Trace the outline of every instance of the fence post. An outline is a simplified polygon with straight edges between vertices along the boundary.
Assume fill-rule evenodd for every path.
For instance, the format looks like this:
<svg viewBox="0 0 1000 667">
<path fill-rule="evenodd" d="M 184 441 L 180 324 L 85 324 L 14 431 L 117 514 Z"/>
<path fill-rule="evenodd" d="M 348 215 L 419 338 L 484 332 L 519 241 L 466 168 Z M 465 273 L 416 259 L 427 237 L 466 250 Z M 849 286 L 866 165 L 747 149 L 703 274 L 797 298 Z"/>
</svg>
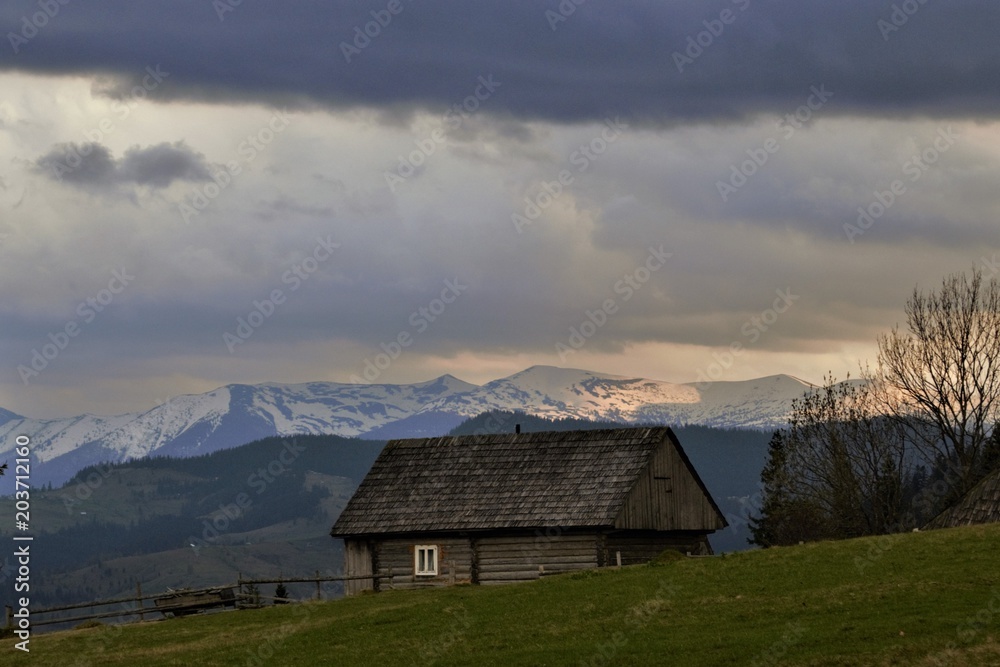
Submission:
<svg viewBox="0 0 1000 667">
<path fill-rule="evenodd" d="M 137 597 L 136 601 L 138 606 L 139 612 L 140 622 L 144 621 L 144 606 L 142 596 L 141 582 L 137 581 L 136 584 L 136 593 Z"/>
<path fill-rule="evenodd" d="M 322 599 L 321 593 L 321 589 L 320 574 L 318 569 L 315 573 L 316 575 L 316 581 L 317 599 L 318 601 Z"/>
<path fill-rule="evenodd" d="M 5 605 L 5 629 L 13 629 L 13 607 L 10 605 Z"/>
</svg>

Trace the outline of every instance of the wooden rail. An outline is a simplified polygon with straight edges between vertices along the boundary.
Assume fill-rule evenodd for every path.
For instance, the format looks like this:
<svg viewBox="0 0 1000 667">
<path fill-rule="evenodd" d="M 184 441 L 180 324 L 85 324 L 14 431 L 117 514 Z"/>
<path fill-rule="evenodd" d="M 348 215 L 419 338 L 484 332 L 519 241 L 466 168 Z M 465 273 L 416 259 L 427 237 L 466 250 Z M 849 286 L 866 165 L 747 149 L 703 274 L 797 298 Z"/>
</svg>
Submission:
<svg viewBox="0 0 1000 667">
<path fill-rule="evenodd" d="M 157 614 L 187 609 L 188 605 L 180 604 L 176 605 L 148 606 L 144 602 L 151 600 L 162 600 L 179 593 L 190 595 L 204 594 L 226 588 L 234 589 L 238 591 L 234 596 L 237 601 L 246 601 L 251 597 L 243 592 L 243 585 L 250 585 L 272 583 L 316 583 L 317 599 L 322 599 L 322 590 L 321 583 L 325 582 L 373 579 L 373 575 L 351 576 L 320 576 L 318 570 L 314 576 L 258 578 L 244 579 L 240 574 L 236 583 L 179 591 L 166 591 L 161 593 L 142 595 L 141 583 L 136 585 L 136 595 L 132 596 L 55 606 L 30 610 L 33 626 L 40 626 L 64 623 L 76 623 L 89 620 L 138 616 L 140 620 L 145 620 L 145 616 L 152 612 Z M 48 615 L 60 612 L 101 607 L 107 607 L 113 605 L 124 605 L 120 610 L 107 610 L 83 615 L 49 618 L 39 618 L 40 615 Z M 5 626 L 9 628 L 13 627 L 13 608 L 7 605 Z M 269 596 L 257 596 L 264 600 L 276 600 Z"/>
</svg>

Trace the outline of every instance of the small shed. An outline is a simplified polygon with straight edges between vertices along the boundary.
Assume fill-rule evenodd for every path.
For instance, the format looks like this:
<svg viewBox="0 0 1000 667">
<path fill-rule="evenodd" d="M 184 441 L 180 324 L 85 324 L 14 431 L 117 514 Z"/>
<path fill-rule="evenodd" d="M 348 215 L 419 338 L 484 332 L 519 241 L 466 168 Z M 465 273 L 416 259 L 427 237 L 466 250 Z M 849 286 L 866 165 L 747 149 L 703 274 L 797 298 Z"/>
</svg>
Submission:
<svg viewBox="0 0 1000 667">
<path fill-rule="evenodd" d="M 535 579 L 548 573 L 646 562 L 668 548 L 698 554 L 712 554 L 708 535 L 728 524 L 669 427 L 657 427 L 393 440 L 387 444 L 332 529 L 331 536 L 345 539 L 345 575 L 372 578 L 345 582 L 348 595 L 371 589 L 439 586 L 458 583 L 491 584 Z"/>
<path fill-rule="evenodd" d="M 1000 468 L 986 476 L 954 504 L 929 522 L 924 529 L 934 529 L 1000 522 Z"/>
</svg>

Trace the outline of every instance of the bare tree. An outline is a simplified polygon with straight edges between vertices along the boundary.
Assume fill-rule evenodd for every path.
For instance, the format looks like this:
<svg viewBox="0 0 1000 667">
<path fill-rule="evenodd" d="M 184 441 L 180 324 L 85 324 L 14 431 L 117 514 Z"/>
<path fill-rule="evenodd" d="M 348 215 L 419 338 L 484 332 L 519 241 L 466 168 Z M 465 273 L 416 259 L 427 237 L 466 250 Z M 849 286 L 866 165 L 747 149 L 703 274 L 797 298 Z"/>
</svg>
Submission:
<svg viewBox="0 0 1000 667">
<path fill-rule="evenodd" d="M 751 522 L 756 544 L 783 543 L 804 533 L 805 540 L 903 531 L 921 522 L 968 489 L 1000 462 L 1000 431 L 995 429 L 1000 409 L 1000 286 L 994 278 L 987 283 L 977 268 L 971 275 L 957 274 L 946 277 L 938 291 L 925 293 L 915 289 L 905 306 L 906 330 L 896 327 L 878 340 L 879 353 L 876 370 L 863 369 L 864 384 L 838 383 L 830 376 L 823 387 L 795 402 L 787 428 L 771 442 L 768 466 L 763 473 L 764 501 L 760 517 Z M 927 494 L 930 480 L 945 481 L 947 492 Z"/>
<path fill-rule="evenodd" d="M 841 537 L 884 533 L 897 529 L 903 512 L 903 489 L 911 474 L 902 431 L 893 420 L 888 419 L 878 410 L 869 385 L 847 382 L 839 383 L 831 375 L 821 388 L 795 402 L 785 438 L 789 471 L 794 482 L 795 494 L 821 509 L 828 518 L 831 534 Z"/>
<path fill-rule="evenodd" d="M 823 385 L 795 402 L 786 428 L 776 433 L 770 444 L 767 465 L 762 473 L 763 499 L 760 515 L 751 519 L 752 542 L 764 546 L 793 543 L 802 540 L 851 537 L 892 532 L 910 527 L 905 519 L 906 491 L 913 474 L 902 429 L 897 422 L 880 413 L 870 385 L 856 382 L 838 382 L 830 375 Z"/>
<path fill-rule="evenodd" d="M 929 462 L 955 467 L 954 484 L 956 494 L 966 492 L 986 472 L 985 468 L 994 457 L 991 451 L 992 433 L 1000 403 L 1000 286 L 994 278 L 985 283 L 980 269 L 973 269 L 971 276 L 956 274 L 945 277 L 939 291 L 926 293 L 915 290 L 905 306 L 907 332 L 897 327 L 879 338 L 878 368 L 871 380 L 883 388 L 884 410 L 906 426 L 911 439 Z"/>
</svg>

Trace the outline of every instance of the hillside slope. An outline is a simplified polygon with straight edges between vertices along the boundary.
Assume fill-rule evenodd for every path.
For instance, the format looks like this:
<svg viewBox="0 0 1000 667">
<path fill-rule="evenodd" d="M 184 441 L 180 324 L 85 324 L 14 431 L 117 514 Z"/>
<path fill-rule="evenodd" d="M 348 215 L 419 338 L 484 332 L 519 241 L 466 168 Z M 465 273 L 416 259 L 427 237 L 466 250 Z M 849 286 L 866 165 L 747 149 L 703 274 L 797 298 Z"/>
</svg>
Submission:
<svg viewBox="0 0 1000 667">
<path fill-rule="evenodd" d="M 147 591 L 214 585 L 235 580 L 238 572 L 251 576 L 306 574 L 321 570 L 328 575 L 341 567 L 340 543 L 328 537 L 331 526 L 385 443 L 329 436 L 300 436 L 292 438 L 272 438 L 194 458 L 157 458 L 83 469 L 66 487 L 31 492 L 33 599 L 37 606 L 84 601 L 131 593 L 139 581 Z M 13 498 L 0 498 L 0 514 L 13 517 Z M 11 572 L 11 559 L 0 556 L 0 581 Z M 9 604 L 14 593 L 10 586 L 0 588 L 0 604 Z M 9 541 L 13 527 L 0 527 L 0 539 Z"/>
<path fill-rule="evenodd" d="M 35 637 L 31 644 L 33 665 L 66 665 L 66 656 L 77 656 L 85 664 L 157 666 L 187 664 L 215 666 L 269 664 L 280 655 L 280 664 L 349 665 L 728 665 L 995 665 L 1000 663 L 1000 646 L 995 639 L 1000 623 L 1000 525 L 751 551 L 725 558 L 668 560 L 655 565 L 554 576 L 535 582 L 498 587 L 459 587 L 426 591 L 389 592 L 335 601 L 202 616 L 109 629 L 79 630 Z"/>
</svg>

